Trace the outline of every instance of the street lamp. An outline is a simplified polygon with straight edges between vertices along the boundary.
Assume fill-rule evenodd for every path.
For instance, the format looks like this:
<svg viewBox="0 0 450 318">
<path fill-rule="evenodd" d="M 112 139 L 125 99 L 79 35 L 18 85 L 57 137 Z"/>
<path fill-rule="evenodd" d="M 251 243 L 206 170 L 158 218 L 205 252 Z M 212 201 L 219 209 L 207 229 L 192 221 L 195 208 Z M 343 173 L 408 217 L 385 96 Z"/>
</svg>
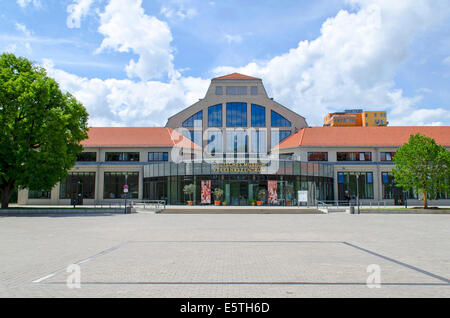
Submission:
<svg viewBox="0 0 450 318">
<path fill-rule="evenodd" d="M 357 172 L 356 176 L 357 186 L 357 199 L 356 197 L 357 204 L 358 214 L 360 214 L 359 198 L 359 175 Z"/>
</svg>

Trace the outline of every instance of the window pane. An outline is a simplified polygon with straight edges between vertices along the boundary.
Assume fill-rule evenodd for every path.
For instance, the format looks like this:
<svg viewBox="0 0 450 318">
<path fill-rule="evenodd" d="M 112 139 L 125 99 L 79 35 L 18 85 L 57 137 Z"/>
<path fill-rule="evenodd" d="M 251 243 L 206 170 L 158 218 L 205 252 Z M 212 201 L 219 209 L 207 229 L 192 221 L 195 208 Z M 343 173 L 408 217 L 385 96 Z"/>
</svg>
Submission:
<svg viewBox="0 0 450 318">
<path fill-rule="evenodd" d="M 95 199 L 95 180 L 96 172 L 81 172 L 79 173 L 69 173 L 69 174 L 65 181 L 60 183 L 60 199 L 69 199 L 78 194 L 79 190 L 82 194 L 84 199 Z"/>
<path fill-rule="evenodd" d="M 200 112 L 199 112 L 192 116 L 184 122 L 183 122 L 182 126 L 185 127 L 202 127 L 202 120 L 203 114 L 201 110 Z"/>
<path fill-rule="evenodd" d="M 137 153 L 121 153 L 111 152 L 107 152 L 105 158 L 106 161 L 123 161 L 127 162 L 136 161 L 140 161 L 140 155 L 137 151 Z"/>
<path fill-rule="evenodd" d="M 208 126 L 211 127 L 222 127 L 222 105 L 215 105 L 217 106 L 212 106 L 208 108 Z"/>
<path fill-rule="evenodd" d="M 166 152 L 149 152 L 149 162 L 157 161 L 168 161 L 168 153 Z"/>
<path fill-rule="evenodd" d="M 208 153 L 214 155 L 218 153 L 222 153 L 223 152 L 222 145 L 222 132 L 220 131 L 210 131 L 212 132 L 208 132 L 208 142 L 207 149 Z"/>
<path fill-rule="evenodd" d="M 28 198 L 31 199 L 50 199 L 51 197 L 51 191 L 45 190 L 33 191 L 35 190 L 29 190 L 28 194 Z"/>
<path fill-rule="evenodd" d="M 326 152 L 309 152 L 308 155 L 308 161 L 328 161 L 328 153 Z"/>
<path fill-rule="evenodd" d="M 362 153 L 354 152 L 337 152 L 337 161 L 370 161 L 372 160 L 372 156 L 371 152 Z"/>
<path fill-rule="evenodd" d="M 252 130 L 252 134 L 251 141 L 252 143 L 251 147 L 251 151 L 252 153 L 263 154 L 267 154 L 267 142 L 266 140 L 267 132 L 264 128 L 264 130 Z"/>
<path fill-rule="evenodd" d="M 96 162 L 97 160 L 97 153 L 95 152 L 83 152 L 79 154 L 77 154 L 77 161 L 80 162 Z"/>
<path fill-rule="evenodd" d="M 216 89 L 216 95 L 223 95 L 223 87 L 221 86 L 217 86 Z"/>
<path fill-rule="evenodd" d="M 227 131 L 226 134 L 226 142 L 227 140 L 226 149 L 227 153 L 244 153 L 248 152 L 247 149 L 247 133 L 244 131 Z"/>
<path fill-rule="evenodd" d="M 291 135 L 291 131 L 272 130 L 271 146 L 273 147 L 277 145 L 287 138 Z"/>
<path fill-rule="evenodd" d="M 226 89 L 226 94 L 229 95 L 248 95 L 248 87 L 246 86 L 227 86 Z"/>
<path fill-rule="evenodd" d="M 245 103 L 227 103 L 227 126 L 230 127 L 247 127 L 247 104 Z"/>
<path fill-rule="evenodd" d="M 264 127 L 266 126 L 266 122 L 265 107 L 253 104 L 252 103 L 251 113 L 252 127 Z"/>
<path fill-rule="evenodd" d="M 258 87 L 256 86 L 252 86 L 251 89 L 251 95 L 257 95 L 258 93 Z"/>
<path fill-rule="evenodd" d="M 113 199 L 124 198 L 125 195 L 124 190 L 124 185 L 129 185 L 129 197 L 134 198 L 138 198 L 139 184 L 139 172 L 104 172 L 104 199 Z"/>
<path fill-rule="evenodd" d="M 291 122 L 276 112 L 275 111 L 271 111 L 271 126 L 274 127 L 291 127 Z"/>
</svg>

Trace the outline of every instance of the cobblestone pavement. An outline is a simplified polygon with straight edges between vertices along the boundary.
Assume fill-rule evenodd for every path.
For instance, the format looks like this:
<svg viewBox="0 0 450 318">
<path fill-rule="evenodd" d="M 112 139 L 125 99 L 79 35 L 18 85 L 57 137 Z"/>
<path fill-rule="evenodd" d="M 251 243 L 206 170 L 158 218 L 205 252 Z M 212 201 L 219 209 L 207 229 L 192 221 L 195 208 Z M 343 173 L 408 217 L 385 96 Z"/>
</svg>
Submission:
<svg viewBox="0 0 450 318">
<path fill-rule="evenodd" d="M 145 213 L 130 215 L 53 217 L 0 217 L 0 297 L 450 297 L 450 215 L 349 215 L 341 213 L 326 215 L 218 215 L 210 214 L 170 215 Z M 71 264 L 79 264 L 81 269 L 81 289 L 71 289 L 65 284 L 70 274 L 65 269 Z M 368 272 L 368 265 L 379 265 L 382 288 L 368 288 L 365 281 L 374 272 Z"/>
</svg>

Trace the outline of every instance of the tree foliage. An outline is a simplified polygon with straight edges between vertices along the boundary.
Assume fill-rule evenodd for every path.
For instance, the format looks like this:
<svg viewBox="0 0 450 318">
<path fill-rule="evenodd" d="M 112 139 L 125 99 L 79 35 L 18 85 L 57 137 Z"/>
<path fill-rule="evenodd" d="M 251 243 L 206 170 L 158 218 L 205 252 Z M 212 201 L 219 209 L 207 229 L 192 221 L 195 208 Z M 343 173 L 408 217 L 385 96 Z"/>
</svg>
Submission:
<svg viewBox="0 0 450 318">
<path fill-rule="evenodd" d="M 11 54 L 2 54 L 0 58 L 0 190 L 2 198 L 2 208 L 7 207 L 10 194 L 16 188 L 27 188 L 33 190 L 51 189 L 58 182 L 67 177 L 67 171 L 75 165 L 76 155 L 82 151 L 81 141 L 87 138 L 87 126 L 88 114 L 84 107 L 71 95 L 60 90 L 57 82 L 49 77 L 44 69 L 34 64 L 25 58 L 19 58 Z"/>
<path fill-rule="evenodd" d="M 411 136 L 408 142 L 399 148 L 393 160 L 395 164 L 393 171 L 395 181 L 398 187 L 402 187 L 406 191 L 414 189 L 423 194 L 424 202 L 424 207 L 428 208 L 428 197 L 434 198 L 437 193 L 449 191 L 450 181 L 450 153 L 442 146 L 438 144 L 432 138 L 418 134 Z"/>
</svg>

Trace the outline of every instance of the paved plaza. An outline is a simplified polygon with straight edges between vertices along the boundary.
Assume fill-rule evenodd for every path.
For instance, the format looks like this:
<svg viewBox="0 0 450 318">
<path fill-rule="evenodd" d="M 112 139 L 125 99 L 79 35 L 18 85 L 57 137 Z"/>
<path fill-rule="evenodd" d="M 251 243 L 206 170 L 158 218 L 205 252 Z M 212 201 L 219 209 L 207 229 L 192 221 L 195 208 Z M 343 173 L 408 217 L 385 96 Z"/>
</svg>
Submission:
<svg viewBox="0 0 450 318">
<path fill-rule="evenodd" d="M 422 297 L 450 297 L 450 215 L 377 215 L 373 214 L 351 215 L 342 213 L 322 214 L 259 214 L 166 214 L 138 213 L 133 215 L 0 217 L 0 297 L 7 297 Z M 69 289 L 66 282 L 70 274 L 66 269 L 70 264 L 79 264 L 81 271 L 81 288 Z M 366 283 L 374 268 L 380 269 L 381 288 L 369 288 Z"/>
</svg>

